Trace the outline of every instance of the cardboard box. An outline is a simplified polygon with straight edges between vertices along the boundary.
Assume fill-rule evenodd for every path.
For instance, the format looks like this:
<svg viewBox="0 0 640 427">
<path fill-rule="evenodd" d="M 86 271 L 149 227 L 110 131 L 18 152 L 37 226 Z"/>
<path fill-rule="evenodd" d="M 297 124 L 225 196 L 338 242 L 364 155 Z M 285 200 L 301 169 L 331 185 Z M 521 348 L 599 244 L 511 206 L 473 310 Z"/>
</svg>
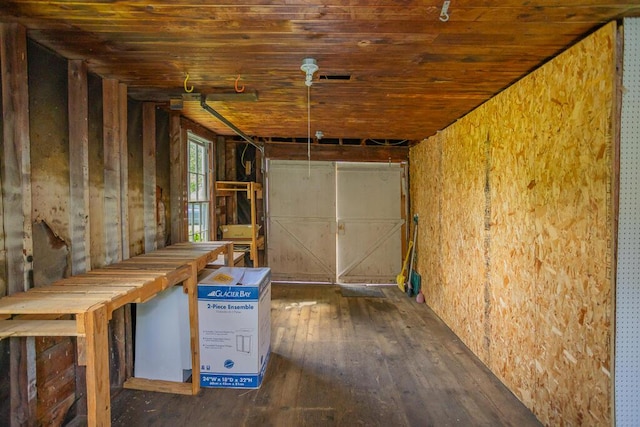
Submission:
<svg viewBox="0 0 640 427">
<path fill-rule="evenodd" d="M 200 382 L 202 387 L 241 388 L 260 388 L 270 354 L 270 338 L 271 334 L 270 311 L 271 289 L 269 268 L 222 267 L 198 281 L 198 306 L 200 349 Z"/>
<path fill-rule="evenodd" d="M 221 225 L 222 235 L 223 239 L 244 238 L 252 238 L 252 228 L 251 224 L 234 224 L 230 225 Z"/>
</svg>

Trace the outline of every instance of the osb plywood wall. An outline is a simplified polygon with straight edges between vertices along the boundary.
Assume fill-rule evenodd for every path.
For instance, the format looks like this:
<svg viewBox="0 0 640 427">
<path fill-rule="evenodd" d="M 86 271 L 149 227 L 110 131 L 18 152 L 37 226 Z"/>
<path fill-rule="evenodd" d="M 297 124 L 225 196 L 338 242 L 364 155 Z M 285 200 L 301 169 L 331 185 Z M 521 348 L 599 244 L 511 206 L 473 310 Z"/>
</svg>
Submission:
<svg viewBox="0 0 640 427">
<path fill-rule="evenodd" d="M 532 411 L 547 425 L 611 425 L 612 243 L 612 117 L 613 113 L 617 26 L 612 22 L 441 132 L 412 148 L 410 155 L 412 213 L 419 213 L 418 270 L 422 276 L 426 301 L 453 330 Z"/>
</svg>

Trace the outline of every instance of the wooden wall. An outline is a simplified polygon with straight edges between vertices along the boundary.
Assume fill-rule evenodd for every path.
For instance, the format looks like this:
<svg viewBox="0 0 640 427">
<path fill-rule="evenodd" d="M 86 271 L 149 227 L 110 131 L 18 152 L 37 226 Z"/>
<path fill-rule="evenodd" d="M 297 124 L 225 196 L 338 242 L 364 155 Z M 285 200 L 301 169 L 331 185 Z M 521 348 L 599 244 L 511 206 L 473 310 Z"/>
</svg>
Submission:
<svg viewBox="0 0 640 427">
<path fill-rule="evenodd" d="M 34 285 L 38 286 L 69 275 L 70 266 L 68 242 L 70 241 L 69 218 L 69 157 L 68 134 L 67 85 L 67 65 L 64 59 L 54 55 L 35 43 L 28 43 L 29 81 L 29 110 L 30 118 L 32 209 L 34 258 Z"/>
<path fill-rule="evenodd" d="M 0 252 L 0 296 L 7 295 L 7 277 L 4 234 L 0 232 L 0 248 L 3 248 Z M 6 378 L 9 376 L 10 366 L 9 340 L 0 340 L 0 378 Z M 8 382 L 4 381 L 0 381 L 0 402 L 5 402 L 9 401 L 10 395 L 10 387 Z M 9 424 L 9 405 L 0 405 L 0 424 L 3 425 Z M 4 153 L 4 121 L 0 119 L 0 152 Z M 4 217 L 3 197 L 0 197 L 0 224 L 4 224 Z M 3 88 L 2 79 L 0 79 L 0 99 L 3 99 Z M 0 102 L 0 117 L 4 117 L 3 106 L 3 102 Z M 0 188 L 3 188 L 2 181 L 2 173 L 0 173 Z M 2 60 L 0 54 L 0 61 Z"/>
<path fill-rule="evenodd" d="M 33 286 L 42 286 L 69 275 L 71 271 L 70 248 L 70 223 L 69 219 L 70 205 L 69 191 L 70 185 L 67 94 L 67 62 L 34 43 L 28 43 L 29 81 L 30 148 L 31 170 L 33 246 Z M 36 380 L 38 400 L 36 415 L 39 424 L 45 424 L 51 420 L 61 420 L 75 400 L 75 349 L 73 339 L 69 337 L 35 337 L 36 357 Z"/>
<path fill-rule="evenodd" d="M 447 128 L 410 149 L 411 196 L 413 213 L 419 213 L 418 266 L 427 302 L 483 362 L 534 412 L 545 425 L 610 425 L 612 421 L 612 380 L 611 373 L 613 294 L 613 185 L 614 115 L 616 98 L 617 26 L 612 22 Z"/>
<path fill-rule="evenodd" d="M 0 296 L 34 286 L 46 285 L 58 279 L 146 251 L 145 241 L 156 241 L 156 202 L 155 185 L 149 189 L 145 184 L 150 176 L 165 186 L 164 200 L 169 203 L 169 113 L 156 114 L 155 105 L 147 106 L 147 116 L 143 117 L 143 104 L 127 100 L 125 85 L 89 73 L 81 60 L 66 60 L 27 39 L 25 29 L 17 25 L 0 23 L 0 70 L 3 95 L 0 111 L 11 111 L 0 119 L 1 179 L 3 196 L 0 205 Z M 9 425 L 10 421 L 24 420 L 24 425 L 63 425 L 66 417 L 83 413 L 84 368 L 76 364 L 76 342 L 70 338 L 48 338 L 0 340 L 0 425 Z M 126 324 L 131 323 L 130 312 L 122 309 L 114 312 L 110 325 L 112 386 L 119 388 L 132 367 L 131 354 L 126 353 L 124 341 L 131 340 Z M 143 135 L 149 136 L 151 150 L 143 150 Z M 151 221 L 143 220 L 150 213 Z"/>
<path fill-rule="evenodd" d="M 90 207 L 89 212 L 89 218 L 91 234 L 90 247 L 90 268 L 98 268 L 105 265 L 104 204 L 104 156 L 102 119 L 103 113 L 102 79 L 90 73 L 87 77 L 88 93 L 88 163 L 92 166 L 88 171 Z"/>
</svg>

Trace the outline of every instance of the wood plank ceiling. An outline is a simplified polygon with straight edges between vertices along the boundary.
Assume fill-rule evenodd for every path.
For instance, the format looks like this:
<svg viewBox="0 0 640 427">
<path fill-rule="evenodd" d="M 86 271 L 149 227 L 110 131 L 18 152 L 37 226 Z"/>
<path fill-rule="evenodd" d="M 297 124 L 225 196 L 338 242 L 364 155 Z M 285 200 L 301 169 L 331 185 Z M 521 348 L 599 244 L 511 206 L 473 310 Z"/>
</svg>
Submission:
<svg viewBox="0 0 640 427">
<path fill-rule="evenodd" d="M 309 0 L 162 0 L 1 0 L 0 21 L 23 23 L 32 39 L 69 59 L 84 59 L 93 73 L 124 82 L 133 98 L 168 103 L 171 97 L 183 99 L 182 114 L 224 136 L 234 132 L 200 107 L 198 93 L 225 99 L 208 104 L 248 135 L 260 137 L 306 137 L 322 130 L 325 138 L 418 140 L 436 133 L 609 20 L 640 15 L 640 0 L 482 0 L 452 0 L 448 8 L 448 20 L 441 20 L 443 0 L 327 0 L 315 3 Z M 307 120 L 307 89 L 300 66 L 305 57 L 315 58 L 319 67 L 310 90 L 310 133 Z M 187 75 L 194 92 L 185 98 L 184 81 Z M 235 85 L 246 92 L 237 95 Z"/>
</svg>

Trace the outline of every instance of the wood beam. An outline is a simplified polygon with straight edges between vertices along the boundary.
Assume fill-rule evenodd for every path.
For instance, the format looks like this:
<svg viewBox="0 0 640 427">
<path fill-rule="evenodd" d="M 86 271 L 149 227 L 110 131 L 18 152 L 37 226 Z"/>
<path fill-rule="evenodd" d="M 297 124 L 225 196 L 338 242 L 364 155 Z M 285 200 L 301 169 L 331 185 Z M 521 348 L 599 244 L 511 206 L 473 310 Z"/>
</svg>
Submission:
<svg viewBox="0 0 640 427">
<path fill-rule="evenodd" d="M 311 160 L 328 161 L 346 161 L 369 162 L 399 162 L 408 161 L 409 147 L 383 146 L 339 145 L 333 145 L 311 144 Z M 265 145 L 265 157 L 270 159 L 291 160 L 307 160 L 307 145 L 298 143 L 270 143 Z"/>
<path fill-rule="evenodd" d="M 160 243 L 156 240 L 158 236 L 157 229 L 158 220 L 157 216 L 157 212 L 156 187 L 156 126 L 155 103 L 149 102 L 144 102 L 142 108 L 142 118 L 143 158 L 143 192 L 144 240 L 145 252 L 150 252 L 156 249 Z"/>
<path fill-rule="evenodd" d="M 105 246 L 105 264 L 108 265 L 121 260 L 122 248 L 121 217 L 121 180 L 120 163 L 121 157 L 120 153 L 119 104 L 119 86 L 117 80 L 109 79 L 103 79 L 103 129 L 104 151 L 104 232 L 106 237 Z"/>
<path fill-rule="evenodd" d="M 68 101 L 69 123 L 69 142 L 70 194 L 70 207 L 71 261 L 72 274 L 76 275 L 90 270 L 90 225 L 89 220 L 88 131 L 88 100 L 87 71 L 86 62 L 79 60 L 69 60 L 68 65 Z"/>
<path fill-rule="evenodd" d="M 216 207 L 217 203 L 215 191 L 215 172 L 214 167 L 216 159 L 215 155 L 216 149 L 216 139 L 213 139 L 211 142 L 207 151 L 208 155 L 208 166 L 207 164 L 208 172 L 207 176 L 208 182 L 208 197 L 210 201 L 208 213 L 210 226 L 208 236 L 209 240 L 217 240 L 217 234 Z"/>
<path fill-rule="evenodd" d="M 128 240 L 128 178 L 127 117 L 126 86 L 113 79 L 103 79 L 103 124 L 104 154 L 104 230 L 106 238 L 105 244 L 106 264 L 108 265 L 121 260 L 129 255 Z M 127 341 L 132 334 L 126 332 L 132 325 L 125 325 L 126 312 L 127 308 L 123 307 L 112 313 L 112 325 L 109 336 L 112 345 L 111 372 L 111 385 L 120 388 L 126 379 Z M 91 407 L 90 396 L 87 396 L 88 411 L 91 415 Z M 89 387 L 89 377 L 90 373 L 87 366 L 87 384 Z"/>
<path fill-rule="evenodd" d="M 83 316 L 84 328 L 86 335 L 87 364 L 86 368 L 88 417 L 87 421 L 89 426 L 107 426 L 111 424 L 110 413 L 110 392 L 109 385 L 104 379 L 109 377 L 108 338 L 108 329 L 107 310 L 103 305 L 87 313 Z"/>
<path fill-rule="evenodd" d="M 120 163 L 120 219 L 121 217 L 120 231 L 122 238 L 120 259 L 127 259 L 130 257 L 129 242 L 129 214 L 128 189 L 128 127 L 127 86 L 119 82 L 118 87 L 117 101 L 118 107 L 118 131 Z"/>
<path fill-rule="evenodd" d="M 186 196 L 186 173 L 185 169 L 186 163 L 186 148 L 183 139 L 183 133 L 181 127 L 181 121 L 179 113 L 172 112 L 170 118 L 170 207 L 171 229 L 171 243 L 173 244 L 185 241 L 186 235 L 186 227 L 185 222 L 186 208 L 185 204 Z"/>
<path fill-rule="evenodd" d="M 31 191 L 28 78 L 26 43 L 26 31 L 24 27 L 12 24 L 0 24 L 2 28 L 1 51 L 3 115 L 3 213 L 7 259 L 8 293 L 23 291 L 29 288 L 32 257 Z"/>
<path fill-rule="evenodd" d="M 236 155 L 237 157 L 237 143 L 227 140 L 225 152 L 225 172 L 226 180 L 234 181 L 237 180 Z M 238 220 L 237 197 L 226 197 L 226 204 L 225 202 L 227 224 L 237 224 Z"/>
<path fill-rule="evenodd" d="M 7 293 L 11 294 L 29 289 L 31 283 L 33 251 L 31 211 L 31 180 L 27 51 L 26 28 L 17 24 L 0 24 L 0 69 L 2 85 L 3 138 L 2 153 L 2 181 L 4 245 L 6 273 Z M 35 423 L 36 402 L 35 365 L 35 346 L 33 338 L 12 338 L 10 342 L 11 414 L 11 426 L 31 425 Z"/>
<path fill-rule="evenodd" d="M 71 266 L 73 275 L 84 273 L 91 269 L 91 250 L 90 241 L 91 231 L 89 218 L 90 206 L 88 146 L 88 87 L 86 62 L 79 60 L 69 60 L 68 65 L 68 95 L 69 129 L 70 207 L 69 205 L 71 244 Z M 76 403 L 75 408 L 76 416 L 87 416 L 87 404 L 85 396 L 86 384 L 86 368 L 76 359 Z M 76 357 L 81 354 L 76 340 Z"/>
</svg>

